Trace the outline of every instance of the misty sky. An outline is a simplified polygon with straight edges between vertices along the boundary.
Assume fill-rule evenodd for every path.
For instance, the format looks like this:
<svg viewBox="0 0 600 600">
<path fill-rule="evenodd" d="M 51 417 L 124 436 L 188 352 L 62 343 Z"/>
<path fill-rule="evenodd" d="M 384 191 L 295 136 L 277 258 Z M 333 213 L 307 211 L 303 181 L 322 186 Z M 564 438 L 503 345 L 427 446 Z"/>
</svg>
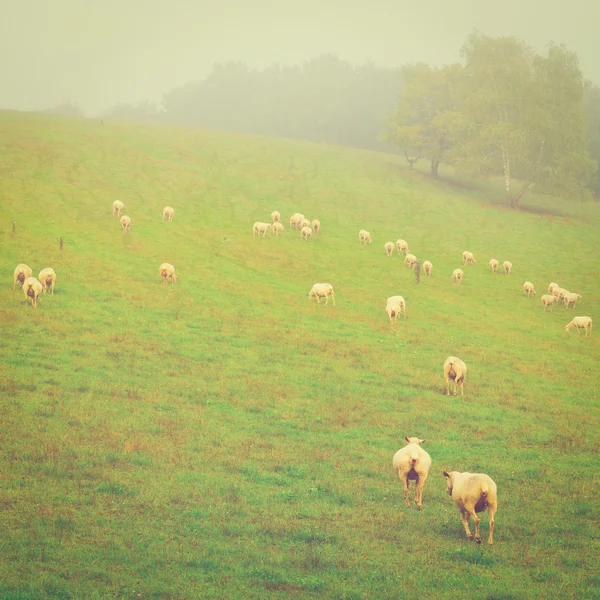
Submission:
<svg viewBox="0 0 600 600">
<path fill-rule="evenodd" d="M 370 59 L 377 65 L 393 67 L 410 62 L 422 61 L 437 65 L 459 60 L 459 49 L 474 28 L 490 36 L 515 35 L 542 52 L 549 41 L 564 43 L 579 55 L 583 75 L 600 85 L 600 0 L 319 0 L 0 0 L 0 108 L 36 110 L 54 107 L 66 99 L 93 116 L 120 102 L 160 101 L 163 93 L 189 81 L 199 80 L 207 75 L 215 61 L 242 60 L 252 67 L 263 67 L 273 63 L 295 64 L 324 53 L 332 53 L 355 64 Z"/>
</svg>

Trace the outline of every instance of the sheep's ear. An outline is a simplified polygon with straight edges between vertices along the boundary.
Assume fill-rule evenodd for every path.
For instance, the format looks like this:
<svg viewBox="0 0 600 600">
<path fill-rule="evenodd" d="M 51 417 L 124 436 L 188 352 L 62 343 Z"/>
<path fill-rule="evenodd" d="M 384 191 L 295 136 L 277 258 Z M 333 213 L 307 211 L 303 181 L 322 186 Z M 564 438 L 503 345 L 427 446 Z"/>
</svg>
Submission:
<svg viewBox="0 0 600 600">
<path fill-rule="evenodd" d="M 445 471 L 444 470 L 443 475 L 444 477 L 449 478 L 449 473 Z"/>
<path fill-rule="evenodd" d="M 421 439 L 419 440 L 421 444 L 425 442 L 427 440 L 425 439 Z"/>
<path fill-rule="evenodd" d="M 409 444 L 410 442 L 410 441 L 408 437 L 406 436 L 405 435 L 405 439 Z"/>
</svg>

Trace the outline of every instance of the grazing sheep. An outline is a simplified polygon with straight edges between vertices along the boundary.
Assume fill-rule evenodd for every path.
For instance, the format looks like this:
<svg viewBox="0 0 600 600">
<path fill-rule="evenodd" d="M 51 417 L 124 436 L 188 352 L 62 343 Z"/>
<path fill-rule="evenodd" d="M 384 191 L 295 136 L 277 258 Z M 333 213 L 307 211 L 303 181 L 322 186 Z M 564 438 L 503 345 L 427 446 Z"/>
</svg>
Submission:
<svg viewBox="0 0 600 600">
<path fill-rule="evenodd" d="M 360 230 L 359 233 L 359 241 L 364 245 L 368 244 L 366 243 L 372 244 L 372 240 L 369 232 L 365 230 Z"/>
<path fill-rule="evenodd" d="M 124 207 L 124 203 L 118 200 L 115 200 L 112 205 L 112 214 L 120 217 L 122 211 Z"/>
<path fill-rule="evenodd" d="M 457 386 L 460 385 L 461 391 L 461 396 L 464 396 L 464 385 L 467 369 L 466 364 L 457 357 L 449 356 L 444 363 L 444 374 L 447 391 L 447 395 L 450 396 L 449 387 L 449 381 L 451 378 L 454 382 L 454 391 L 453 395 L 456 396 Z"/>
<path fill-rule="evenodd" d="M 452 278 L 455 283 L 457 283 L 461 284 L 462 280 L 464 276 L 462 269 L 458 268 L 456 269 L 455 269 L 451 278 Z"/>
<path fill-rule="evenodd" d="M 573 308 L 575 308 L 576 304 L 576 302 L 582 298 L 583 297 L 579 294 L 575 293 L 568 293 L 563 297 L 564 303 L 566 308 L 568 308 L 569 304 L 573 304 Z"/>
<path fill-rule="evenodd" d="M 50 288 L 51 286 L 52 294 L 53 295 L 56 279 L 56 275 L 55 271 L 51 268 L 45 268 L 38 274 L 38 279 L 42 286 L 43 292 L 46 293 L 49 286 Z"/>
<path fill-rule="evenodd" d="M 25 295 L 26 305 L 28 302 L 28 298 L 31 298 L 33 307 L 37 307 L 39 297 L 42 292 L 42 286 L 40 282 L 34 277 L 31 276 L 24 280 L 23 286 L 23 290 Z"/>
<path fill-rule="evenodd" d="M 554 303 L 558 301 L 557 297 L 553 295 L 543 295 L 541 298 L 542 303 L 543 307 L 543 310 L 546 311 L 546 308 L 550 307 L 549 310 L 551 311 Z"/>
<path fill-rule="evenodd" d="M 18 280 L 21 287 L 27 278 L 31 277 L 33 272 L 31 268 L 25 264 L 18 264 L 14 271 L 14 277 L 13 292 L 16 288 L 16 284 Z"/>
<path fill-rule="evenodd" d="M 430 277 L 432 269 L 432 263 L 429 261 L 424 261 L 423 266 L 423 268 L 428 278 L 429 277 Z"/>
<path fill-rule="evenodd" d="M 495 274 L 497 269 L 499 265 L 499 261 L 493 258 L 489 261 L 489 264 L 491 268 L 493 274 Z"/>
<path fill-rule="evenodd" d="M 404 437 L 408 444 L 396 452 L 393 458 L 393 466 L 404 486 L 405 502 L 407 507 L 410 507 L 408 482 L 411 480 L 415 480 L 415 494 L 414 501 L 419 511 L 422 511 L 422 497 L 423 489 L 431 464 L 431 456 L 419 446 L 427 440 L 414 437 Z"/>
<path fill-rule="evenodd" d="M 173 284 L 177 283 L 178 277 L 175 273 L 175 269 L 173 265 L 168 263 L 162 263 L 159 268 L 159 272 L 162 278 L 164 284 L 167 284 L 170 276 Z"/>
<path fill-rule="evenodd" d="M 497 487 L 495 483 L 488 475 L 453 471 L 449 472 L 443 471 L 447 484 L 447 493 L 453 500 L 460 511 L 461 519 L 468 539 L 472 541 L 473 537 L 469 528 L 469 521 L 472 516 L 475 523 L 475 543 L 481 543 L 480 528 L 480 520 L 476 514 L 488 509 L 489 514 L 489 533 L 488 544 L 493 545 L 494 517 L 497 511 Z"/>
<path fill-rule="evenodd" d="M 404 262 L 409 268 L 413 268 L 414 264 L 418 261 L 415 255 L 408 253 L 410 254 L 406 254 Z"/>
<path fill-rule="evenodd" d="M 277 211 L 273 211 L 271 214 L 271 216 L 273 223 L 278 222 L 280 222 L 281 216 L 279 212 Z"/>
<path fill-rule="evenodd" d="M 311 221 L 306 218 L 305 218 L 301 220 L 300 225 L 300 229 L 304 228 L 305 227 L 311 228 Z"/>
<path fill-rule="evenodd" d="M 468 251 L 464 251 L 462 255 L 462 257 L 464 265 L 471 264 L 475 264 L 476 260 L 472 252 Z"/>
<path fill-rule="evenodd" d="M 512 263 L 509 261 L 504 261 L 503 263 L 503 267 L 506 275 L 510 275 L 511 273 L 512 267 Z"/>
<path fill-rule="evenodd" d="M 272 230 L 275 237 L 278 237 L 280 232 L 284 232 L 284 227 L 282 223 L 279 221 L 275 221 L 272 225 Z"/>
<path fill-rule="evenodd" d="M 592 328 L 592 318 L 585 316 L 579 316 L 573 318 L 571 322 L 565 326 L 565 331 L 569 331 L 573 327 L 577 327 L 578 333 L 580 335 L 580 329 L 584 329 L 586 333 L 584 334 L 587 336 L 589 331 L 591 336 Z"/>
<path fill-rule="evenodd" d="M 166 206 L 163 210 L 163 221 L 165 220 L 169 222 L 172 221 L 175 212 L 173 208 L 169 206 Z"/>
<path fill-rule="evenodd" d="M 523 286 L 524 290 L 524 291 L 527 295 L 528 299 L 532 293 L 535 297 L 536 295 L 536 291 L 535 291 L 533 283 L 526 281 Z"/>
<path fill-rule="evenodd" d="M 554 290 L 555 289 L 560 287 L 557 283 L 553 282 L 551 282 L 548 287 L 548 290 L 547 290 L 549 294 L 552 294 Z"/>
<path fill-rule="evenodd" d="M 314 233 L 320 233 L 320 229 L 321 225 L 320 221 L 318 219 L 314 219 L 311 224 Z"/>
<path fill-rule="evenodd" d="M 303 240 L 307 241 L 312 239 L 312 230 L 310 226 L 303 226 L 301 230 L 301 236 Z"/>
<path fill-rule="evenodd" d="M 300 229 L 300 224 L 305 217 L 301 214 L 300 213 L 296 213 L 290 217 L 290 228 L 293 229 Z"/>
<path fill-rule="evenodd" d="M 386 242 L 384 246 L 387 256 L 390 257 L 392 256 L 394 248 L 395 247 L 393 242 Z"/>
<path fill-rule="evenodd" d="M 570 293 L 569 291 L 565 289 L 560 287 L 557 287 L 553 289 L 552 293 L 559 301 L 563 301 L 566 296 Z"/>
<path fill-rule="evenodd" d="M 258 237 L 261 237 L 261 232 L 264 239 L 268 230 L 272 227 L 272 223 L 255 222 L 253 226 L 253 237 L 258 234 Z"/>
<path fill-rule="evenodd" d="M 405 320 L 406 318 L 406 304 L 405 299 L 401 296 L 393 296 L 388 298 L 386 306 L 386 311 L 390 319 L 390 323 L 396 323 L 396 319 L 398 314 L 403 313 Z"/>
<path fill-rule="evenodd" d="M 409 250 L 408 245 L 406 241 L 399 238 L 396 242 L 396 246 L 398 251 L 398 255 L 402 253 L 407 254 Z"/>
<path fill-rule="evenodd" d="M 130 231 L 131 225 L 131 218 L 125 215 L 120 218 L 120 222 L 123 228 L 123 231 Z"/>
<path fill-rule="evenodd" d="M 326 301 L 326 306 L 328 303 L 328 297 L 331 296 L 334 305 L 335 307 L 335 300 L 333 288 L 330 284 L 326 283 L 317 283 L 319 284 L 314 284 L 308 295 L 309 301 L 312 297 L 316 297 L 319 305 L 320 303 L 320 298 L 324 297 Z"/>
</svg>

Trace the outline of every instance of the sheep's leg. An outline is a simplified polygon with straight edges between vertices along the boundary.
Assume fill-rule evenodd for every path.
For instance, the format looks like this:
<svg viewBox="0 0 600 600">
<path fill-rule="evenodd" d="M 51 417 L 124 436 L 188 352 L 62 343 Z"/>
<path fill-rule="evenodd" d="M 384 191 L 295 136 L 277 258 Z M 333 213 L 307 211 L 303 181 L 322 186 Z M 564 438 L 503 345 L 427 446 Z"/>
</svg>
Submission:
<svg viewBox="0 0 600 600">
<path fill-rule="evenodd" d="M 326 301 L 325 303 L 327 306 L 328 302 L 328 296 L 326 293 L 325 297 L 325 301 Z"/>
<path fill-rule="evenodd" d="M 335 298 L 332 292 L 331 296 L 334 307 L 335 305 Z"/>
<path fill-rule="evenodd" d="M 401 478 L 404 484 L 405 503 L 407 507 L 410 507 L 409 496 L 409 492 L 407 474 L 404 474 Z"/>
<path fill-rule="evenodd" d="M 475 523 L 475 540 L 477 544 L 481 543 L 480 528 L 480 520 L 475 511 L 474 506 L 470 505 L 465 505 L 465 510 L 473 519 Z"/>
<path fill-rule="evenodd" d="M 473 535 L 470 530 L 469 525 L 469 520 L 470 516 L 466 510 L 464 509 L 460 509 L 461 519 L 466 534 L 468 539 L 471 540 L 473 539 Z"/>
<path fill-rule="evenodd" d="M 418 510 L 421 511 L 422 509 L 422 499 L 424 484 L 427 478 L 427 474 L 420 476 L 418 482 L 419 484 L 418 489 L 419 493 L 418 500 Z"/>
<path fill-rule="evenodd" d="M 419 494 L 420 478 L 417 474 L 417 478 L 415 481 L 415 489 L 414 502 L 420 512 L 421 506 L 419 500 Z"/>
<path fill-rule="evenodd" d="M 493 545 L 493 541 L 494 523 L 495 523 L 494 518 L 496 510 L 496 508 L 488 505 L 489 519 L 489 534 L 488 543 L 489 545 Z"/>
<path fill-rule="evenodd" d="M 464 379 L 460 381 L 461 392 L 461 396 L 464 397 Z"/>
<path fill-rule="evenodd" d="M 449 380 L 448 376 L 446 376 L 445 381 L 446 381 L 447 395 L 448 396 L 450 396 L 449 387 Z"/>
</svg>

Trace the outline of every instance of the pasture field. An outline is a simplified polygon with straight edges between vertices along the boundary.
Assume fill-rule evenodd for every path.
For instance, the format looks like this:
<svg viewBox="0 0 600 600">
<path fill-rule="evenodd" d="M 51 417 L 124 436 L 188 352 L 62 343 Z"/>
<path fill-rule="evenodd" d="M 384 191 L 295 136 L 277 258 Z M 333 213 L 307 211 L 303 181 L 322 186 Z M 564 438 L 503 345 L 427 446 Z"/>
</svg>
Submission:
<svg viewBox="0 0 600 600">
<path fill-rule="evenodd" d="M 0 392 L 0 522 L 0 598 L 17 600 L 49 598 L 171 598 L 508 599 L 600 597 L 598 512 L 600 331 L 588 337 L 563 329 L 574 315 L 589 315 L 600 329 L 600 206 L 532 198 L 529 211 L 508 211 L 480 190 L 433 182 L 389 155 L 286 140 L 5 112 L 0 114 Z M 467 541 L 456 508 L 445 492 L 444 470 L 485 472 L 497 482 L 499 502 L 493 546 Z M 421 436 L 433 462 L 423 493 L 423 512 L 407 507 L 391 461 L 406 436 Z M 21 261 L 38 271 L 50 265 L 58 273 L 55 294 L 42 296 L 37 309 L 26 306 L 22 290 L 12 291 L 12 272 Z M 433 261 L 433 276 L 418 283 L 397 254 L 387 259 L 383 243 L 404 237 L 419 260 Z M 462 358 L 468 367 L 464 398 L 446 396 L 441 365 L 449 354 Z M 551 280 L 584 296 L 575 310 L 556 305 L 551 313 L 543 313 L 540 298 Z M 296 211 L 321 221 L 323 232 L 308 243 L 289 230 L 288 219 Z M 267 220 L 278 209 L 287 228 L 281 238 L 252 238 L 252 223 Z M 316 281 L 334 285 L 337 306 L 310 303 L 306 295 Z M 404 295 L 409 316 L 391 327 L 385 309 L 387 296 Z M 125 234 L 110 209 L 113 199 L 123 200 L 133 228 Z M 162 285 L 157 269 L 163 261 L 176 265 L 178 285 Z M 513 274 L 492 276 L 487 263 L 492 257 L 513 262 Z M 361 227 L 371 232 L 374 244 L 362 247 L 357 240 Z M 462 286 L 451 283 L 451 272 L 459 265 L 466 271 Z M 165 204 L 176 209 L 172 224 L 160 221 Z M 462 267 L 462 250 L 472 250 L 478 263 Z M 538 295 L 527 300 L 521 285 L 530 279 Z M 482 514 L 482 538 L 487 541 L 487 513 Z"/>
</svg>

